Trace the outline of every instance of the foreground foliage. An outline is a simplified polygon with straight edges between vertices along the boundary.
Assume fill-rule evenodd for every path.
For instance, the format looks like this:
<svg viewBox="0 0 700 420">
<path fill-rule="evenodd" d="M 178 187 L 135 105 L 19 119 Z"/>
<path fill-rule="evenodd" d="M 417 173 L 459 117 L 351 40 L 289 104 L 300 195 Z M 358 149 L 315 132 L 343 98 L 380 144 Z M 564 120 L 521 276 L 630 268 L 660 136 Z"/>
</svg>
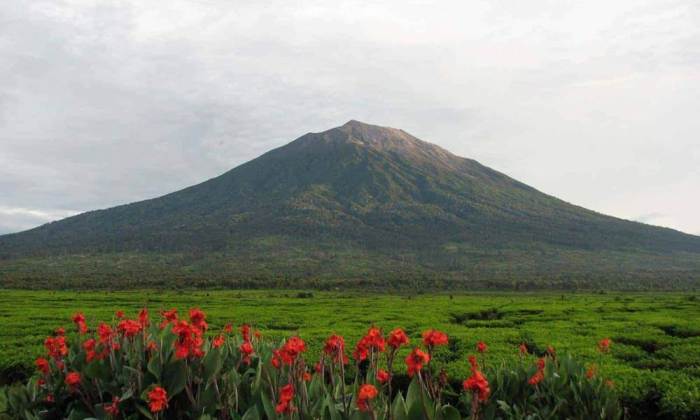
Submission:
<svg viewBox="0 0 700 420">
<path fill-rule="evenodd" d="M 210 331 L 205 313 L 195 307 L 183 318 L 174 310 L 164 311 L 156 322 L 144 308 L 131 320 L 118 311 L 111 323 L 100 322 L 91 328 L 82 312 L 72 316 L 76 332 L 68 333 L 61 327 L 44 340 L 46 355 L 35 360 L 37 373 L 24 385 L 4 389 L 8 416 L 27 419 L 44 418 L 240 418 L 414 419 L 503 418 L 543 419 L 547 418 L 614 419 L 623 417 L 612 383 L 600 377 L 595 366 L 584 367 L 568 357 L 558 357 L 553 347 L 537 358 L 525 342 L 513 351 L 519 353 L 519 362 L 513 366 L 491 363 L 487 343 L 479 342 L 469 358 L 470 375 L 461 381 L 448 375 L 434 360 L 439 349 L 450 344 L 449 336 L 439 330 L 426 330 L 419 341 L 411 340 L 400 327 L 386 333 L 373 326 L 352 348 L 347 348 L 344 337 L 334 334 L 326 339 L 318 362 L 312 365 L 306 361 L 307 345 L 300 337 L 292 336 L 277 344 L 264 338 L 261 333 L 244 324 L 235 329 L 229 323 L 219 331 Z M 599 341 L 599 351 L 606 354 L 610 348 L 610 339 Z"/>
</svg>

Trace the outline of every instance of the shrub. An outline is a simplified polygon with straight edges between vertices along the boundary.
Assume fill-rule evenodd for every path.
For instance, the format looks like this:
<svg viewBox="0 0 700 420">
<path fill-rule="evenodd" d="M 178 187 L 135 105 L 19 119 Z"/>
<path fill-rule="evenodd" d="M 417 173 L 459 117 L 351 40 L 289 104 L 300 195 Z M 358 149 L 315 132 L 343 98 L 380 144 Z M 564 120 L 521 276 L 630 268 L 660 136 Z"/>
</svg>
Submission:
<svg viewBox="0 0 700 420">
<path fill-rule="evenodd" d="M 68 334 L 61 329 L 45 339 L 46 356 L 36 359 L 37 373 L 24 384 L 3 389 L 6 414 L 12 418 L 85 418 L 162 419 L 167 418 L 278 419 L 440 419 L 449 420 L 467 417 L 475 419 L 528 418 L 616 419 L 621 417 L 621 410 L 613 387 L 599 376 L 593 367 L 586 368 L 568 357 L 557 357 L 552 347 L 535 364 L 525 345 L 520 346 L 520 362 L 516 367 L 493 363 L 488 358 L 488 345 L 479 341 L 476 356 L 470 356 L 471 375 L 462 382 L 450 380 L 433 358 L 435 349 L 450 344 L 447 335 L 437 330 L 425 330 L 418 346 L 399 327 L 386 335 L 374 326 L 350 351 L 341 336 L 333 335 L 326 340 L 317 363 L 310 365 L 305 358 L 306 344 L 300 337 L 290 337 L 276 344 L 242 324 L 236 333 L 230 324 L 216 332 L 209 331 L 205 312 L 193 308 L 185 319 L 180 318 L 175 310 L 165 311 L 158 322 L 152 321 L 144 308 L 135 319 L 128 319 L 119 311 L 112 321 L 90 329 L 83 314 L 73 316 L 76 332 Z M 601 340 L 601 352 L 609 352 L 610 340 Z"/>
</svg>

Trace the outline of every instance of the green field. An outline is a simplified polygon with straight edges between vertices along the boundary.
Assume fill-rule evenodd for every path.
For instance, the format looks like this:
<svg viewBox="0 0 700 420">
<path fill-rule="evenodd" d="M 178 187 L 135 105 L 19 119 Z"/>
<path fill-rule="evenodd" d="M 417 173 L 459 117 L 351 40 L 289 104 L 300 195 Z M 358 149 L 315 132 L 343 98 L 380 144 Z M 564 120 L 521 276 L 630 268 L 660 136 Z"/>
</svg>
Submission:
<svg viewBox="0 0 700 420">
<path fill-rule="evenodd" d="M 181 310 L 194 306 L 205 309 L 213 331 L 229 321 L 252 324 L 267 336 L 280 337 L 298 333 L 311 345 L 310 354 L 317 353 L 323 339 L 334 332 L 344 334 L 351 346 L 373 323 L 387 330 L 399 326 L 405 328 L 415 343 L 423 330 L 433 326 L 450 334 L 451 345 L 437 356 L 447 367 L 452 378 L 459 379 L 469 375 L 465 356 L 473 351 L 476 342 L 481 339 L 489 344 L 488 364 L 517 359 L 517 345 L 525 340 L 541 350 L 552 344 L 559 354 L 570 353 L 586 363 L 598 363 L 601 374 L 612 379 L 634 418 L 665 413 L 671 418 L 697 418 L 700 414 L 700 299 L 694 295 L 672 294 L 591 294 L 519 293 L 442 295 L 438 294 L 410 296 L 331 292 L 302 293 L 294 291 L 157 291 L 89 292 L 0 290 L 0 315 L 3 321 L 0 330 L 0 367 L 5 381 L 21 372 L 30 370 L 34 358 L 42 352 L 42 340 L 57 326 L 71 327 L 70 316 L 77 310 L 85 312 L 89 323 L 111 319 L 116 308 L 134 312 L 145 304 L 153 311 L 175 307 Z M 611 355 L 601 355 L 596 350 L 596 342 L 603 337 L 611 337 L 614 343 Z"/>
</svg>

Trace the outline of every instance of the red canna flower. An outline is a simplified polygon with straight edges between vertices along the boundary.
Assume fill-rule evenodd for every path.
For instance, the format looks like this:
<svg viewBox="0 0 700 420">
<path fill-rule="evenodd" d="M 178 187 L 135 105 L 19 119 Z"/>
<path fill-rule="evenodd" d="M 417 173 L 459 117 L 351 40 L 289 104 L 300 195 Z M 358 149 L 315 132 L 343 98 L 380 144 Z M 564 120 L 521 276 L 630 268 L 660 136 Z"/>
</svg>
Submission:
<svg viewBox="0 0 700 420">
<path fill-rule="evenodd" d="M 44 358 L 40 357 L 35 360 L 35 365 L 38 371 L 42 372 L 42 374 L 47 375 L 50 373 L 50 365 L 48 360 Z"/>
<path fill-rule="evenodd" d="M 159 386 L 157 386 L 148 393 L 149 408 L 152 413 L 156 413 L 164 410 L 168 405 L 168 396 L 166 390 Z"/>
<path fill-rule="evenodd" d="M 370 351 L 383 352 L 385 349 L 385 341 L 381 334 L 381 330 L 376 327 L 371 327 L 363 338 L 357 343 L 353 356 L 355 360 L 359 362 L 367 359 Z"/>
<path fill-rule="evenodd" d="M 281 366 L 281 351 L 277 349 L 276 349 L 272 352 L 273 354 L 271 360 L 271 364 L 278 370 Z"/>
<path fill-rule="evenodd" d="M 537 370 L 537 371 L 533 376 L 529 378 L 528 382 L 529 384 L 534 386 L 539 384 L 543 379 L 544 381 L 544 376 L 543 371 L 539 370 Z"/>
<path fill-rule="evenodd" d="M 146 346 L 146 350 L 150 352 L 157 350 L 157 344 L 155 341 L 151 340 L 150 339 Z"/>
<path fill-rule="evenodd" d="M 247 324 L 243 324 L 242 326 L 241 324 L 240 331 L 244 342 L 250 341 L 250 326 Z"/>
<path fill-rule="evenodd" d="M 47 337 L 44 343 L 44 345 L 50 357 L 56 360 L 58 360 L 68 355 L 69 351 L 64 336 L 59 336 L 55 337 Z"/>
<path fill-rule="evenodd" d="M 112 338 L 114 333 L 113 332 L 112 328 L 108 325 L 104 323 L 100 323 L 98 326 L 97 331 L 98 337 L 99 335 L 99 340 L 100 344 L 105 344 L 109 342 Z"/>
<path fill-rule="evenodd" d="M 371 410 L 370 401 L 377 397 L 378 391 L 374 385 L 368 384 L 363 384 L 360 388 L 358 392 L 357 403 L 358 409 L 361 411 L 366 412 Z"/>
<path fill-rule="evenodd" d="M 168 324 L 175 324 L 178 320 L 178 316 L 176 307 L 172 309 L 167 311 L 163 311 L 162 313 L 163 319 L 160 324 L 159 327 L 161 330 L 166 328 Z"/>
<path fill-rule="evenodd" d="M 422 334 L 423 342 L 426 347 L 430 349 L 434 347 L 448 344 L 448 336 L 444 333 L 433 329 L 431 329 L 426 331 Z"/>
<path fill-rule="evenodd" d="M 118 322 L 117 329 L 124 337 L 131 338 L 137 335 L 141 330 L 141 324 L 133 320 L 125 319 Z"/>
<path fill-rule="evenodd" d="M 87 327 L 84 314 L 80 312 L 79 312 L 75 314 L 74 314 L 72 318 L 73 322 L 75 323 L 77 327 L 79 332 L 81 335 L 87 333 L 88 328 Z"/>
<path fill-rule="evenodd" d="M 394 349 L 397 349 L 409 343 L 409 340 L 403 329 L 397 328 L 390 332 L 387 340 L 387 344 Z"/>
<path fill-rule="evenodd" d="M 202 330 L 193 325 L 191 325 L 183 320 L 179 320 L 172 328 L 172 330 L 178 337 L 174 344 L 176 357 L 180 359 L 191 357 L 202 357 L 204 353 L 201 348 L 204 343 L 202 336 Z"/>
<path fill-rule="evenodd" d="M 213 348 L 218 348 L 222 346 L 225 342 L 225 337 L 222 335 L 218 335 L 212 340 L 212 344 Z"/>
<path fill-rule="evenodd" d="M 118 397 L 114 396 L 111 403 L 109 404 L 105 404 L 104 409 L 107 414 L 113 417 L 116 417 L 119 413 L 119 406 L 120 400 Z"/>
<path fill-rule="evenodd" d="M 275 409 L 277 414 L 290 413 L 295 410 L 292 405 L 292 401 L 294 397 L 294 389 L 292 384 L 290 383 L 281 388 L 280 391 L 279 401 Z"/>
<path fill-rule="evenodd" d="M 593 379 L 597 374 L 597 366 L 594 364 L 593 363 L 586 371 L 586 375 L 587 379 Z"/>
<path fill-rule="evenodd" d="M 545 370 L 546 360 L 545 358 L 539 358 L 536 363 L 538 370 Z"/>
<path fill-rule="evenodd" d="M 54 333 L 57 336 L 64 336 L 65 334 L 65 329 L 61 327 L 60 327 L 56 329 Z"/>
<path fill-rule="evenodd" d="M 190 321 L 192 325 L 204 332 L 208 329 L 208 325 L 206 322 L 206 314 L 198 308 L 190 309 L 189 316 L 190 314 Z"/>
<path fill-rule="evenodd" d="M 469 356 L 469 361 L 471 365 L 472 373 L 471 377 L 463 382 L 463 389 L 466 391 L 471 391 L 477 399 L 481 402 L 487 401 L 490 395 L 490 389 L 488 381 L 479 369 L 475 356 Z"/>
<path fill-rule="evenodd" d="M 147 309 L 146 308 L 142 308 L 138 315 L 139 323 L 142 329 L 146 329 L 147 326 L 148 328 L 149 322 L 149 314 Z"/>
<path fill-rule="evenodd" d="M 519 346 L 519 352 L 520 356 L 523 356 L 529 353 L 527 345 L 525 343 L 521 343 Z"/>
<path fill-rule="evenodd" d="M 411 378 L 415 373 L 419 373 L 425 363 L 426 365 L 430 360 L 430 356 L 418 348 L 414 348 L 414 350 L 407 356 L 405 360 L 407 367 L 408 374 Z"/>
<path fill-rule="evenodd" d="M 95 350 L 96 344 L 96 340 L 91 338 L 82 343 L 83 348 L 86 352 L 86 362 L 90 363 L 90 362 L 96 358 L 96 354 Z"/>
<path fill-rule="evenodd" d="M 601 353 L 605 353 L 609 352 L 611 343 L 611 340 L 608 338 L 604 338 L 599 341 L 598 345 L 598 349 Z"/>
<path fill-rule="evenodd" d="M 300 338 L 295 336 L 289 338 L 282 347 L 276 355 L 287 365 L 292 365 L 297 358 L 300 354 L 306 351 L 305 342 Z"/>
<path fill-rule="evenodd" d="M 79 385 L 81 380 L 81 377 L 79 373 L 74 371 L 68 373 L 65 378 L 65 384 L 69 386 L 72 390 L 73 389 Z"/>
<path fill-rule="evenodd" d="M 312 375 L 308 372 L 304 372 L 302 378 L 305 382 L 310 382 L 312 379 Z"/>
<path fill-rule="evenodd" d="M 348 358 L 345 354 L 345 342 L 343 337 L 338 335 L 331 335 L 326 341 L 324 345 L 323 351 L 333 362 L 347 364 L 348 362 Z"/>
<path fill-rule="evenodd" d="M 376 374 L 376 378 L 379 383 L 383 384 L 389 381 L 390 377 L 390 373 L 385 370 L 381 369 L 379 369 Z"/>
<path fill-rule="evenodd" d="M 120 310 L 119 310 L 115 312 L 115 317 L 118 319 L 122 319 L 124 316 L 124 312 Z"/>
<path fill-rule="evenodd" d="M 482 354 L 486 352 L 487 352 L 488 348 L 487 344 L 485 342 L 481 341 L 479 341 L 476 346 L 476 348 L 477 352 L 482 353 Z"/>
<path fill-rule="evenodd" d="M 261 340 L 262 335 L 260 331 L 259 330 L 255 330 L 254 333 L 254 337 L 259 340 L 260 338 Z"/>
<path fill-rule="evenodd" d="M 239 347 L 239 351 L 240 351 L 243 358 L 242 360 L 244 364 L 250 365 L 251 361 L 251 355 L 253 354 L 254 350 L 253 346 L 252 345 L 249 341 L 244 341 Z"/>
<path fill-rule="evenodd" d="M 224 327 L 224 333 L 229 334 L 233 332 L 233 327 L 231 323 L 227 323 Z"/>
</svg>

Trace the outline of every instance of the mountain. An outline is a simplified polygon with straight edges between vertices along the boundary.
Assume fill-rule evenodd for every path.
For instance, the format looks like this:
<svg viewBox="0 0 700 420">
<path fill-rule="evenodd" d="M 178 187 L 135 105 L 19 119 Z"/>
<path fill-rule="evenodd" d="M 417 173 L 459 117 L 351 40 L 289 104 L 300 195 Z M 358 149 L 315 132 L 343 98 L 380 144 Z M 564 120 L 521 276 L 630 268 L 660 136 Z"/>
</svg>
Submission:
<svg viewBox="0 0 700 420">
<path fill-rule="evenodd" d="M 247 287 L 275 285 L 289 287 L 371 286 L 376 287 L 502 287 L 531 288 L 542 287 L 689 288 L 700 284 L 700 237 L 607 216 L 559 200 L 467 158 L 462 158 L 400 130 L 351 121 L 342 126 L 320 133 L 310 133 L 203 183 L 161 197 L 103 210 L 91 211 L 20 233 L 0 236 L 0 285 L 7 287 L 199 286 L 212 285 Z"/>
</svg>

